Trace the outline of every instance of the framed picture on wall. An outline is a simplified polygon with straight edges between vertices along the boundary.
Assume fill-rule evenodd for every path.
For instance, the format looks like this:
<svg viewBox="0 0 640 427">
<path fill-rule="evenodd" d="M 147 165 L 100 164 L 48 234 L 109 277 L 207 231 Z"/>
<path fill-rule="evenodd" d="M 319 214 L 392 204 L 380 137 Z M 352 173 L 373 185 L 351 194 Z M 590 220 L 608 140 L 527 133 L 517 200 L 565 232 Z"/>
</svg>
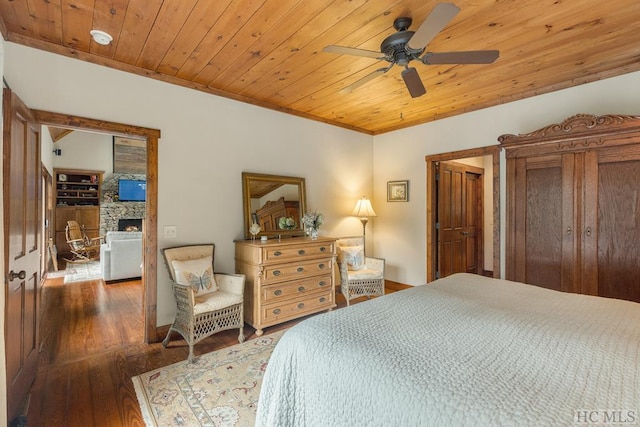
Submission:
<svg viewBox="0 0 640 427">
<path fill-rule="evenodd" d="M 402 181 L 388 181 L 387 186 L 387 202 L 408 202 L 408 180 L 404 180 Z"/>
</svg>

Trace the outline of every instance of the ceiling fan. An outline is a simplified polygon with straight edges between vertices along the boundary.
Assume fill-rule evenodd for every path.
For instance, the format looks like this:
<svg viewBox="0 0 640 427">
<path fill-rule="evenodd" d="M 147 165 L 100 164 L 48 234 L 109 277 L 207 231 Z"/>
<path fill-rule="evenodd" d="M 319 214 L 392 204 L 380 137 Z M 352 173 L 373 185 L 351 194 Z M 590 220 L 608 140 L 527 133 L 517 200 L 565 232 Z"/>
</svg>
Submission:
<svg viewBox="0 0 640 427">
<path fill-rule="evenodd" d="M 427 44 L 461 11 L 454 3 L 438 3 L 432 12 L 415 32 L 408 30 L 412 22 L 412 18 L 404 17 L 395 18 L 393 26 L 398 31 L 384 39 L 380 48 L 380 52 L 356 48 L 331 45 L 324 48 L 325 52 L 367 57 L 387 61 L 391 65 L 376 70 L 342 89 L 339 93 L 349 93 L 378 76 L 387 72 L 396 64 L 405 68 L 401 74 L 412 99 L 424 95 L 426 90 L 415 68 L 407 66 L 412 61 L 417 60 L 427 65 L 442 64 L 486 64 L 494 62 L 499 56 L 499 50 L 462 51 L 437 53 L 425 52 Z"/>
</svg>

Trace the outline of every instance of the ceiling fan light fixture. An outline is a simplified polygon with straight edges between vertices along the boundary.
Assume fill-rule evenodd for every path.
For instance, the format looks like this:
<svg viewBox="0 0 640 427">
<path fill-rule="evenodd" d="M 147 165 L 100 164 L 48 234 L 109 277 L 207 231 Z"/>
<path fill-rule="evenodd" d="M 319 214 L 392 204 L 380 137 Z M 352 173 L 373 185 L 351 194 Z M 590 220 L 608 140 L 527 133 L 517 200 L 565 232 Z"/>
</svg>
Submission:
<svg viewBox="0 0 640 427">
<path fill-rule="evenodd" d="M 101 45 L 109 45 L 113 39 L 113 37 L 109 34 L 103 31 L 94 29 L 90 31 L 90 34 L 95 42 Z"/>
</svg>

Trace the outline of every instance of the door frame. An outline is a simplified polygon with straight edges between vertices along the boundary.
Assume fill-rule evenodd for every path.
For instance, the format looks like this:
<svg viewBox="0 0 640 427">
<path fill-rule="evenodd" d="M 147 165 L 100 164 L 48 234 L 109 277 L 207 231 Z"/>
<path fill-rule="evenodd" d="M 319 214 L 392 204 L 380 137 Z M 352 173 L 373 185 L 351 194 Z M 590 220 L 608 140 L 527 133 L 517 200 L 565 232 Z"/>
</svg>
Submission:
<svg viewBox="0 0 640 427">
<path fill-rule="evenodd" d="M 40 175 L 41 186 L 39 199 L 42 211 L 40 216 L 42 221 L 40 225 L 41 235 L 41 249 L 42 253 L 41 260 L 41 284 L 46 275 L 49 267 L 49 263 L 52 259 L 50 250 L 49 249 L 49 241 L 52 222 L 52 209 L 49 209 L 51 204 L 52 184 L 53 180 L 52 176 L 43 164 L 41 162 Z"/>
<path fill-rule="evenodd" d="M 143 228 L 145 236 L 142 277 L 143 293 L 144 343 L 159 342 L 157 323 L 157 231 L 158 165 L 158 144 L 160 136 L 160 130 L 119 123 L 93 119 L 39 110 L 32 110 L 37 120 L 40 124 L 75 130 L 88 131 L 111 134 L 116 136 L 146 138 L 146 151 L 147 183 L 145 207 L 145 216 Z"/>
<path fill-rule="evenodd" d="M 426 228 L 427 232 L 426 239 L 426 282 L 435 281 L 436 266 L 436 253 L 438 246 L 435 233 L 437 208 L 436 191 L 436 163 L 443 161 L 452 161 L 472 157 L 492 155 L 493 173 L 492 180 L 493 186 L 493 277 L 499 278 L 501 274 L 500 269 L 500 153 L 501 147 L 498 145 L 425 156 L 426 168 L 426 187 L 427 191 L 426 198 Z"/>
</svg>

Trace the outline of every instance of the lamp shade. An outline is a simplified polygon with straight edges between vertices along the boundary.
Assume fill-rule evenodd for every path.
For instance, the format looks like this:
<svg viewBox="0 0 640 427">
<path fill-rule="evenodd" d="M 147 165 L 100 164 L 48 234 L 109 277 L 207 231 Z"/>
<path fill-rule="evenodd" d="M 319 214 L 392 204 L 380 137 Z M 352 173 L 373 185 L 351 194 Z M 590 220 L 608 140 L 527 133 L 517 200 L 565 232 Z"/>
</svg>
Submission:
<svg viewBox="0 0 640 427">
<path fill-rule="evenodd" d="M 353 211 L 352 215 L 363 218 L 371 217 L 375 217 L 377 216 L 375 212 L 372 207 L 370 200 L 363 196 L 357 203 Z"/>
</svg>

